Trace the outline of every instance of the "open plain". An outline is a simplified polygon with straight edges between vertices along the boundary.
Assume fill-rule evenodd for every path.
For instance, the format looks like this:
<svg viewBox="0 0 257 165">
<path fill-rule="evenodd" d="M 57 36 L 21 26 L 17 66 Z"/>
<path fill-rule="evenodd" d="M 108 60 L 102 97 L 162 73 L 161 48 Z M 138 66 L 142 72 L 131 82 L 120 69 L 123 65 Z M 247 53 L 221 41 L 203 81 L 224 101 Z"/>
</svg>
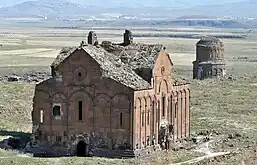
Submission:
<svg viewBox="0 0 257 165">
<path fill-rule="evenodd" d="M 134 42 L 155 43 L 159 43 L 164 44 L 171 56 L 174 66 L 174 74 L 184 78 L 191 83 L 191 129 L 192 139 L 188 139 L 185 145 L 176 151 L 168 153 L 167 152 L 157 153 L 148 158 L 132 159 L 81 158 L 76 157 L 58 158 L 34 158 L 18 151 L 0 150 L 0 165 L 19 164 L 19 165 L 32 164 L 55 164 L 59 165 L 78 164 L 84 165 L 101 164 L 140 164 L 151 165 L 160 164 L 164 165 L 175 164 L 228 164 L 257 164 L 257 94 L 256 90 L 257 86 L 257 32 L 246 30 L 248 29 L 212 29 L 200 28 L 131 28 L 134 35 Z M 22 76 L 27 73 L 42 72 L 50 72 L 50 65 L 61 49 L 66 46 L 78 46 L 82 40 L 86 40 L 89 30 L 95 30 L 100 42 L 106 40 L 117 42 L 121 42 L 124 29 L 120 28 L 113 29 L 111 28 L 74 29 L 54 28 L 17 28 L 15 27 L 5 28 L 0 28 L 0 77 L 16 74 L 18 76 Z M 3 82 L 0 83 L 0 139 L 10 136 L 29 136 L 32 126 L 31 120 L 32 102 L 34 91 L 35 83 L 19 82 Z M 226 78 L 219 80 L 214 79 L 202 81 L 192 80 L 192 63 L 195 59 L 195 45 L 202 35 L 212 35 L 219 36 L 225 46 L 225 55 L 227 70 L 227 74 Z M 193 140 L 204 136 L 207 140 L 199 144 Z M 225 153 L 217 157 L 211 157 L 214 153 Z"/>
</svg>

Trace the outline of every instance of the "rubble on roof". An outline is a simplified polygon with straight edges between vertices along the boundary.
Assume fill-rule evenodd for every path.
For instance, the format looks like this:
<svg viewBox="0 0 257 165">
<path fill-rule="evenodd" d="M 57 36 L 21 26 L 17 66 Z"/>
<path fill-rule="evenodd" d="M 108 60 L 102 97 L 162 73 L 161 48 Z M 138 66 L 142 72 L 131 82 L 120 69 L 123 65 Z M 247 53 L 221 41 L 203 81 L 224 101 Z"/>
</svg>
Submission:
<svg viewBox="0 0 257 165">
<path fill-rule="evenodd" d="M 60 52 L 51 65 L 51 67 L 56 67 L 65 59 L 73 52 L 79 47 L 64 47 Z"/>
<path fill-rule="evenodd" d="M 163 45 L 159 44 L 151 44 L 133 43 L 127 46 L 121 46 L 117 44 L 114 44 L 109 41 L 103 41 L 101 45 L 105 50 L 113 54 L 120 58 L 122 62 L 128 65 L 135 71 L 139 69 L 141 70 L 150 69 L 152 70 L 154 66 L 157 57 L 163 48 Z M 180 77 L 172 76 L 173 83 L 176 84 L 184 84 L 188 83 L 187 81 Z"/>
<path fill-rule="evenodd" d="M 153 68 L 156 59 L 163 47 L 163 45 L 159 44 L 147 44 L 137 43 L 133 43 L 127 46 L 121 46 L 116 44 L 112 44 L 110 43 L 106 44 L 104 41 L 101 46 L 107 51 L 110 53 L 114 54 L 120 58 L 124 63 L 130 66 L 134 69 L 145 68 Z"/>
<path fill-rule="evenodd" d="M 150 83 L 149 78 L 146 79 L 145 77 L 137 73 L 139 69 L 142 70 L 149 69 L 150 73 L 154 66 L 156 59 L 163 47 L 163 45 L 159 44 L 150 44 L 136 43 L 132 43 L 126 46 L 123 46 L 118 44 L 114 44 L 109 41 L 103 41 L 100 46 L 86 45 L 82 45 L 79 47 L 66 47 L 61 50 L 59 54 L 54 61 L 51 66 L 56 67 L 65 59 L 70 55 L 77 49 L 83 48 L 92 58 L 96 60 L 99 64 L 102 70 L 102 77 L 109 78 L 121 83 L 124 85 L 136 90 L 147 89 L 150 87 Z M 172 76 L 173 81 L 175 85 L 178 84 L 186 84 L 187 82 L 180 77 Z"/>
<path fill-rule="evenodd" d="M 63 48 L 52 64 L 51 66 L 55 67 L 59 65 L 59 64 L 76 50 L 81 48 L 91 56 L 100 66 L 102 70 L 102 76 L 106 78 L 110 78 L 114 80 L 123 84 L 124 85 L 136 90 L 145 89 L 147 89 L 150 85 L 149 83 L 135 73 L 129 66 L 124 64 L 119 57 L 118 57 L 113 54 L 109 53 L 103 49 L 104 48 L 98 46 L 98 47 L 91 45 L 85 45 L 81 47 L 73 47 Z"/>
<path fill-rule="evenodd" d="M 113 54 L 109 53 L 100 47 L 96 47 L 88 45 L 89 46 L 84 46 L 83 49 L 93 58 L 99 63 L 101 68 L 103 69 L 102 72 L 102 76 L 108 78 L 110 78 L 127 86 L 131 88 L 136 90 L 145 89 L 149 88 L 150 84 L 142 78 L 135 73 L 129 66 L 124 64 L 119 57 L 118 57 Z"/>
</svg>

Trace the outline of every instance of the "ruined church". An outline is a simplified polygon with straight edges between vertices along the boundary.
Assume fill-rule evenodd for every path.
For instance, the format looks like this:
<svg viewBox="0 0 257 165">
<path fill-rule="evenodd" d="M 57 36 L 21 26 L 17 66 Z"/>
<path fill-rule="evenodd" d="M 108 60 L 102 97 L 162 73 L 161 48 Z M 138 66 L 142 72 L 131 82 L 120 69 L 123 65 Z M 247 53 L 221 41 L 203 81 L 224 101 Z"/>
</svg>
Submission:
<svg viewBox="0 0 257 165">
<path fill-rule="evenodd" d="M 196 45 L 196 59 L 193 63 L 193 79 L 198 79 L 202 80 L 208 78 L 215 78 L 224 77 L 226 73 L 224 53 L 224 45 L 221 40 L 215 37 L 203 37 Z"/>
<path fill-rule="evenodd" d="M 124 34 L 124 39 L 123 43 L 113 43 L 109 41 L 104 41 L 98 45 L 97 35 L 93 32 L 89 33 L 87 45 L 83 42 L 77 47 L 73 47 L 63 48 L 51 65 L 51 78 L 37 84 L 35 88 L 35 94 L 33 100 L 33 109 L 32 113 L 33 127 L 33 133 L 31 146 L 39 152 L 56 155 L 69 155 L 86 156 L 90 154 L 98 156 L 105 155 L 109 156 L 116 155 L 129 156 L 134 156 L 160 149 L 171 149 L 173 144 L 177 141 L 188 137 L 190 133 L 190 91 L 189 84 L 181 80 L 175 80 L 173 77 L 173 65 L 171 57 L 161 44 L 152 44 L 134 43 L 131 31 L 126 30 Z"/>
</svg>

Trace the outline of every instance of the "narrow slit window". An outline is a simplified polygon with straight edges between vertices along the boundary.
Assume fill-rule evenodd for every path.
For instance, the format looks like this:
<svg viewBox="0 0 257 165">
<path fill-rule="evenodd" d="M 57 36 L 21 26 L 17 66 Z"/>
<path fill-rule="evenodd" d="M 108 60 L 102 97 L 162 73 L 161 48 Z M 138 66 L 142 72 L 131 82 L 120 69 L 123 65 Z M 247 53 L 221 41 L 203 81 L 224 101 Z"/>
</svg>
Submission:
<svg viewBox="0 0 257 165">
<path fill-rule="evenodd" d="M 44 121 L 44 114 L 43 110 L 40 110 L 40 123 L 43 123 Z"/>
<path fill-rule="evenodd" d="M 165 96 L 163 96 L 162 99 L 162 116 L 165 117 Z"/>
<path fill-rule="evenodd" d="M 178 105 L 177 101 L 175 104 L 175 118 L 177 118 Z"/>
<path fill-rule="evenodd" d="M 82 108 L 83 110 L 82 105 L 83 107 L 82 101 L 80 101 L 78 102 L 79 108 L 79 119 L 81 122 L 82 118 Z"/>
<path fill-rule="evenodd" d="M 120 127 L 123 128 L 123 115 L 124 114 L 120 113 Z"/>
</svg>

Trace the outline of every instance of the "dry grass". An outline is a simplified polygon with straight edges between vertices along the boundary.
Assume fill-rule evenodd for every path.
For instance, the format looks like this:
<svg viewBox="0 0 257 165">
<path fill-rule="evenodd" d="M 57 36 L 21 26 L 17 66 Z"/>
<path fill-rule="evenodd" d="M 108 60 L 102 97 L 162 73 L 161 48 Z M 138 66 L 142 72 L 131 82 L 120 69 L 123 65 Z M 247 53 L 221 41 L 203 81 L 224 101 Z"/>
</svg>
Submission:
<svg viewBox="0 0 257 165">
<path fill-rule="evenodd" d="M 209 164 L 239 164 L 243 162 L 247 164 L 255 163 L 254 150 L 257 132 L 257 117 L 256 102 L 257 94 L 255 91 L 257 80 L 255 76 L 257 67 L 256 54 L 257 41 L 248 39 L 249 40 L 224 39 L 226 60 L 228 72 L 236 80 L 214 81 L 216 80 L 198 81 L 191 80 L 192 74 L 192 62 L 195 58 L 195 43 L 198 41 L 194 39 L 152 38 L 135 38 L 135 42 L 158 43 L 163 43 L 171 54 L 174 66 L 176 72 L 190 80 L 192 84 L 191 115 L 191 128 L 192 134 L 204 130 L 216 130 L 225 136 L 232 132 L 238 132 L 244 136 L 238 141 L 236 140 L 230 142 L 235 147 L 229 147 L 227 143 L 222 143 L 220 146 L 216 145 L 214 147 L 216 151 L 230 151 L 239 150 L 237 155 L 232 157 L 223 159 L 219 162 L 209 162 Z M 3 45 L 0 49 L 0 75 L 6 75 L 12 73 L 22 74 L 25 72 L 33 70 L 37 71 L 44 70 L 49 70 L 49 66 L 59 50 L 64 46 L 74 45 L 78 45 L 83 38 L 85 41 L 88 30 L 30 29 L 24 29 L 8 29 L 9 34 L 3 33 L 7 29 L 0 29 L 0 40 Z M 17 132 L 31 132 L 31 121 L 32 99 L 34 92 L 34 85 L 28 84 L 0 84 L 0 129 Z M 149 158 L 138 160 L 123 160 L 96 158 L 79 158 L 41 159 L 25 157 L 20 157 L 18 152 L 6 151 L 0 150 L 0 165 L 19 164 L 19 165 L 28 164 L 84 164 L 120 164 L 124 165 L 129 164 L 165 164 L 174 163 L 187 160 L 199 156 L 198 153 L 183 150 L 169 154 L 155 155 Z M 121 42 L 122 38 L 123 30 L 100 30 L 96 31 L 100 41 L 108 39 L 113 36 L 112 41 Z M 194 29 L 190 28 L 183 31 L 208 31 L 217 33 L 222 31 L 215 29 Z M 154 29 L 159 31 L 164 30 L 179 30 L 178 29 Z M 136 33 L 142 31 L 142 29 L 132 31 Z M 155 33 L 155 31 L 148 31 L 148 33 Z M 226 30 L 226 33 L 231 33 L 231 31 Z M 7 135 L 0 135 L 0 138 Z"/>
<path fill-rule="evenodd" d="M 0 93 L 1 91 L 0 100 L 0 114 L 1 112 L 0 121 L 0 129 L 3 130 L 13 131 L 20 132 L 31 132 L 32 124 L 31 120 L 32 100 L 34 92 L 34 85 L 24 84 L 0 84 Z"/>
</svg>

